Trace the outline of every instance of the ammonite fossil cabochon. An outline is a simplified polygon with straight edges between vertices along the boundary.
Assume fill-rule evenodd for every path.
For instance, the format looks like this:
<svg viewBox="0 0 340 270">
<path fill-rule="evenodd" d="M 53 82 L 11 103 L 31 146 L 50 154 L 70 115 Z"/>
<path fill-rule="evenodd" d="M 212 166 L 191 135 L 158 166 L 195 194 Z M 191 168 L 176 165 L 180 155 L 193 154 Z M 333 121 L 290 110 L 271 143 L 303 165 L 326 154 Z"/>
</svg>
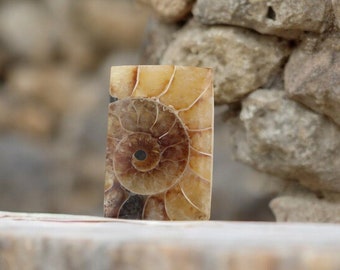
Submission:
<svg viewBox="0 0 340 270">
<path fill-rule="evenodd" d="M 110 89 L 111 98 L 109 106 L 108 119 L 105 190 L 104 195 L 104 213 L 105 217 L 136 219 L 169 220 L 196 220 L 209 219 L 210 215 L 212 177 L 213 131 L 213 113 L 214 107 L 212 77 L 212 70 L 208 68 L 173 66 L 116 66 L 111 68 Z"/>
</svg>

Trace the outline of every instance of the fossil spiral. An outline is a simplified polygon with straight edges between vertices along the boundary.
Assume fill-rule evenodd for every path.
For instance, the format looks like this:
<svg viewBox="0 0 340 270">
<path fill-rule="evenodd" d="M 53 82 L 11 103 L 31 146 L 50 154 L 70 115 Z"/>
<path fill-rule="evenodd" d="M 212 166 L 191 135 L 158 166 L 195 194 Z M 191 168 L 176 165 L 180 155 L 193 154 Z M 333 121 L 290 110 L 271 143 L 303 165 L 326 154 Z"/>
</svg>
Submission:
<svg viewBox="0 0 340 270">
<path fill-rule="evenodd" d="M 212 171 L 213 113 L 213 99 L 212 70 L 207 68 L 172 66 L 119 66 L 111 68 L 110 94 L 113 100 L 109 105 L 107 143 L 105 188 L 104 197 L 104 216 L 109 217 L 135 219 L 173 220 L 186 220 L 209 219 L 210 215 Z"/>
</svg>

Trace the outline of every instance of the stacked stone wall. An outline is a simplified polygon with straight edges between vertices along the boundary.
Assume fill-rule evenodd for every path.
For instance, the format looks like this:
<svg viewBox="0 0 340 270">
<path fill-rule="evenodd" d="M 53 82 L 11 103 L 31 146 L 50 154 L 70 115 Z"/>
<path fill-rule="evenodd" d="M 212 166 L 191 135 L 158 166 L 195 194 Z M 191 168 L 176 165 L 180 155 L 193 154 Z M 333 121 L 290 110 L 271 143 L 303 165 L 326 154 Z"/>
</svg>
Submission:
<svg viewBox="0 0 340 270">
<path fill-rule="evenodd" d="M 143 0 L 154 10 L 155 18 L 149 28 L 148 40 L 144 53 L 144 62 L 151 64 L 167 64 L 205 66 L 213 67 L 215 74 L 215 105 L 228 105 L 228 120 L 225 124 L 230 126 L 231 133 L 224 136 L 233 136 L 234 157 L 260 171 L 277 176 L 283 180 L 281 193 L 269 203 L 278 221 L 301 221 L 340 222 L 340 30 L 340 1 L 280 0 L 241 1 L 237 0 L 181 0 L 171 1 Z"/>
</svg>

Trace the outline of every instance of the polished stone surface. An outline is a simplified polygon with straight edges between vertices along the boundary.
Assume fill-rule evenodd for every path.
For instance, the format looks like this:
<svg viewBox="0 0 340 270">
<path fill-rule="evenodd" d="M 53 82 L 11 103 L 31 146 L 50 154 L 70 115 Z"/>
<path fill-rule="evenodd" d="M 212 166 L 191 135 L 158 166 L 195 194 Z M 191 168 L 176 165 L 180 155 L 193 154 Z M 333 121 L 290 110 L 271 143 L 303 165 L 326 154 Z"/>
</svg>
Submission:
<svg viewBox="0 0 340 270">
<path fill-rule="evenodd" d="M 160 65 L 116 66 L 111 67 L 110 86 L 110 94 L 115 100 L 109 104 L 108 122 L 105 189 L 104 198 L 104 216 L 114 218 L 157 220 L 206 220 L 210 218 L 212 177 L 214 112 L 214 99 L 212 73 L 212 69 L 186 66 Z"/>
</svg>

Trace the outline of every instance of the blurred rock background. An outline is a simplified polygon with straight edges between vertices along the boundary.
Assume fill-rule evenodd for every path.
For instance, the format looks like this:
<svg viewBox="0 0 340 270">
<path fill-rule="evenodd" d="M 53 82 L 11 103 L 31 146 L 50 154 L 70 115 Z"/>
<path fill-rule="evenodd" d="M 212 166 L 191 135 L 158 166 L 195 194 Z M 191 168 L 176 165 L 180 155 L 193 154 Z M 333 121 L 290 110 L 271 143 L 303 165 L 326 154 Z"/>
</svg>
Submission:
<svg viewBox="0 0 340 270">
<path fill-rule="evenodd" d="M 92 214 L 102 215 L 102 207 L 105 149 L 109 77 L 109 69 L 111 65 L 129 64 L 138 64 L 138 56 L 148 18 L 148 12 L 131 1 L 87 0 L 70 1 L 66 0 L 29 0 L 21 1 L 1 0 L 0 5 L 0 210 L 35 211 Z"/>
<path fill-rule="evenodd" d="M 141 0 L 137 3 L 131 0 L 15 0 L 0 0 L 0 210 L 53 212 L 102 215 L 109 74 L 109 66 L 128 64 L 172 64 L 210 66 L 215 69 L 215 96 L 216 100 L 214 177 L 212 211 L 212 219 L 247 220 L 274 220 L 269 203 L 278 220 L 335 221 L 340 209 L 338 193 L 340 189 L 340 136 L 338 111 L 339 103 L 339 1 L 292 1 L 182 0 Z M 247 166 L 233 160 L 233 156 L 239 160 L 251 166 Z"/>
</svg>

